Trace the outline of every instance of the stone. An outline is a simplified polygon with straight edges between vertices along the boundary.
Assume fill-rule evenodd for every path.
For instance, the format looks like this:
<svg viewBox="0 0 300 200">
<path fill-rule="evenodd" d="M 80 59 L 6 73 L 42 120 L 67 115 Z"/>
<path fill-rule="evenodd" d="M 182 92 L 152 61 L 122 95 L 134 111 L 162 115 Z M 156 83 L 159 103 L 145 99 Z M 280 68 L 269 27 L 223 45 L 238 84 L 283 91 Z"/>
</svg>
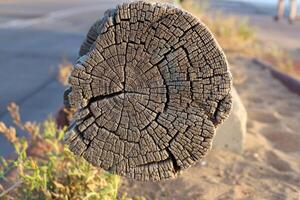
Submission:
<svg viewBox="0 0 300 200">
<path fill-rule="evenodd" d="M 247 130 L 246 126 L 247 122 L 247 112 L 235 88 L 233 88 L 231 92 L 232 94 L 232 110 L 229 116 L 225 121 L 225 122 L 218 127 L 213 142 L 213 148 L 227 149 L 236 153 L 241 154 L 243 151 L 243 149 L 245 137 Z"/>
</svg>

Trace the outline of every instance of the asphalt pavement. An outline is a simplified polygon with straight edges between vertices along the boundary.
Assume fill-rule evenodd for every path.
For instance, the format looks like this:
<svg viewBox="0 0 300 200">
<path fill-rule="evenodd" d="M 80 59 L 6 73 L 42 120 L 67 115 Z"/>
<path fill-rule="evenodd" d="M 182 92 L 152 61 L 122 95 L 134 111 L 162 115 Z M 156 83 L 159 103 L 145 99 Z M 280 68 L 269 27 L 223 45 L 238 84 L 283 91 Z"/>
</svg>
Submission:
<svg viewBox="0 0 300 200">
<path fill-rule="evenodd" d="M 88 30 L 92 23 L 102 16 L 106 9 L 114 7 L 123 1 L 111 0 L 42 0 L 0 0 L 0 121 L 4 121 L 8 126 L 12 124 L 6 108 L 8 102 L 15 102 L 20 106 L 22 121 L 28 121 L 26 120 L 40 122 L 56 112 L 62 104 L 62 99 L 64 87 L 56 81 L 56 72 L 58 64 L 64 59 L 75 62 L 79 48 Z M 0 156 L 9 154 L 13 149 L 4 138 L 0 135 Z M 25 133 L 19 132 L 22 136 Z"/>
</svg>

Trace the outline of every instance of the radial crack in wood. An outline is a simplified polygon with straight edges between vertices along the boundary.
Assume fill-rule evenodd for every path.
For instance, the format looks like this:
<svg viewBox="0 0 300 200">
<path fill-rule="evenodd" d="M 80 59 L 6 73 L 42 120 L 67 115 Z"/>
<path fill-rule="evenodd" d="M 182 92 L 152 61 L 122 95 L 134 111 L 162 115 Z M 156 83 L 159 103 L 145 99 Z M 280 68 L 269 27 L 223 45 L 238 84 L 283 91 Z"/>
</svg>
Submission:
<svg viewBox="0 0 300 200">
<path fill-rule="evenodd" d="M 181 171 L 191 166 L 205 156 L 210 149 L 216 126 L 222 122 L 228 115 L 231 108 L 231 77 L 226 59 L 224 54 L 214 38 L 205 25 L 188 13 L 170 5 L 154 4 L 142 2 L 123 4 L 114 9 L 108 10 L 103 18 L 97 21 L 90 29 L 79 53 L 80 57 L 69 78 L 70 87 L 65 94 L 65 105 L 77 109 L 73 123 L 66 133 L 65 140 L 74 154 L 83 156 L 86 160 L 94 165 L 114 173 L 139 180 L 160 180 L 173 177 Z"/>
</svg>

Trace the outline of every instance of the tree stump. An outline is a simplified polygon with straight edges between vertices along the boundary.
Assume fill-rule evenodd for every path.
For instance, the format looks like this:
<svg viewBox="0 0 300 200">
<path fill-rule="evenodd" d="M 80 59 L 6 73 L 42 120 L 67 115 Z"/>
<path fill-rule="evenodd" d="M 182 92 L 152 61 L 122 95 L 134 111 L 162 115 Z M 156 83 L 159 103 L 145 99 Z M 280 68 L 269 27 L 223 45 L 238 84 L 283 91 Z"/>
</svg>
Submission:
<svg viewBox="0 0 300 200">
<path fill-rule="evenodd" d="M 97 21 L 90 29 L 79 53 L 80 57 L 69 78 L 70 87 L 65 93 L 65 105 L 77 109 L 74 119 L 65 136 L 65 140 L 73 154 L 82 156 L 89 162 L 110 172 L 139 180 L 159 180 L 173 177 L 179 172 L 191 166 L 205 156 L 211 145 L 216 126 L 222 122 L 228 115 L 231 107 L 231 77 L 225 55 L 206 26 L 190 14 L 170 5 L 156 4 L 141 2 L 122 4 L 113 9 L 107 11 L 103 19 Z"/>
</svg>

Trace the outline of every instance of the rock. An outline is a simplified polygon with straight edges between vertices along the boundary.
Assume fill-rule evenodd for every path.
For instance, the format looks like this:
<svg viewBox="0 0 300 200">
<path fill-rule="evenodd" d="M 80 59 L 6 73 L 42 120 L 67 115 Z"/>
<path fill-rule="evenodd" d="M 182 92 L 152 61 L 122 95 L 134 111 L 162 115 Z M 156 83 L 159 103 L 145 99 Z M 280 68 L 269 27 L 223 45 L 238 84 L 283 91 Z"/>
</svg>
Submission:
<svg viewBox="0 0 300 200">
<path fill-rule="evenodd" d="M 232 110 L 229 116 L 226 121 L 217 128 L 216 134 L 214 139 L 212 148 L 218 148 L 227 149 L 237 153 L 242 153 L 243 149 L 244 140 L 246 132 L 247 112 L 235 88 L 233 88 L 232 91 L 232 98 L 233 102 L 232 106 L 233 106 Z"/>
</svg>

